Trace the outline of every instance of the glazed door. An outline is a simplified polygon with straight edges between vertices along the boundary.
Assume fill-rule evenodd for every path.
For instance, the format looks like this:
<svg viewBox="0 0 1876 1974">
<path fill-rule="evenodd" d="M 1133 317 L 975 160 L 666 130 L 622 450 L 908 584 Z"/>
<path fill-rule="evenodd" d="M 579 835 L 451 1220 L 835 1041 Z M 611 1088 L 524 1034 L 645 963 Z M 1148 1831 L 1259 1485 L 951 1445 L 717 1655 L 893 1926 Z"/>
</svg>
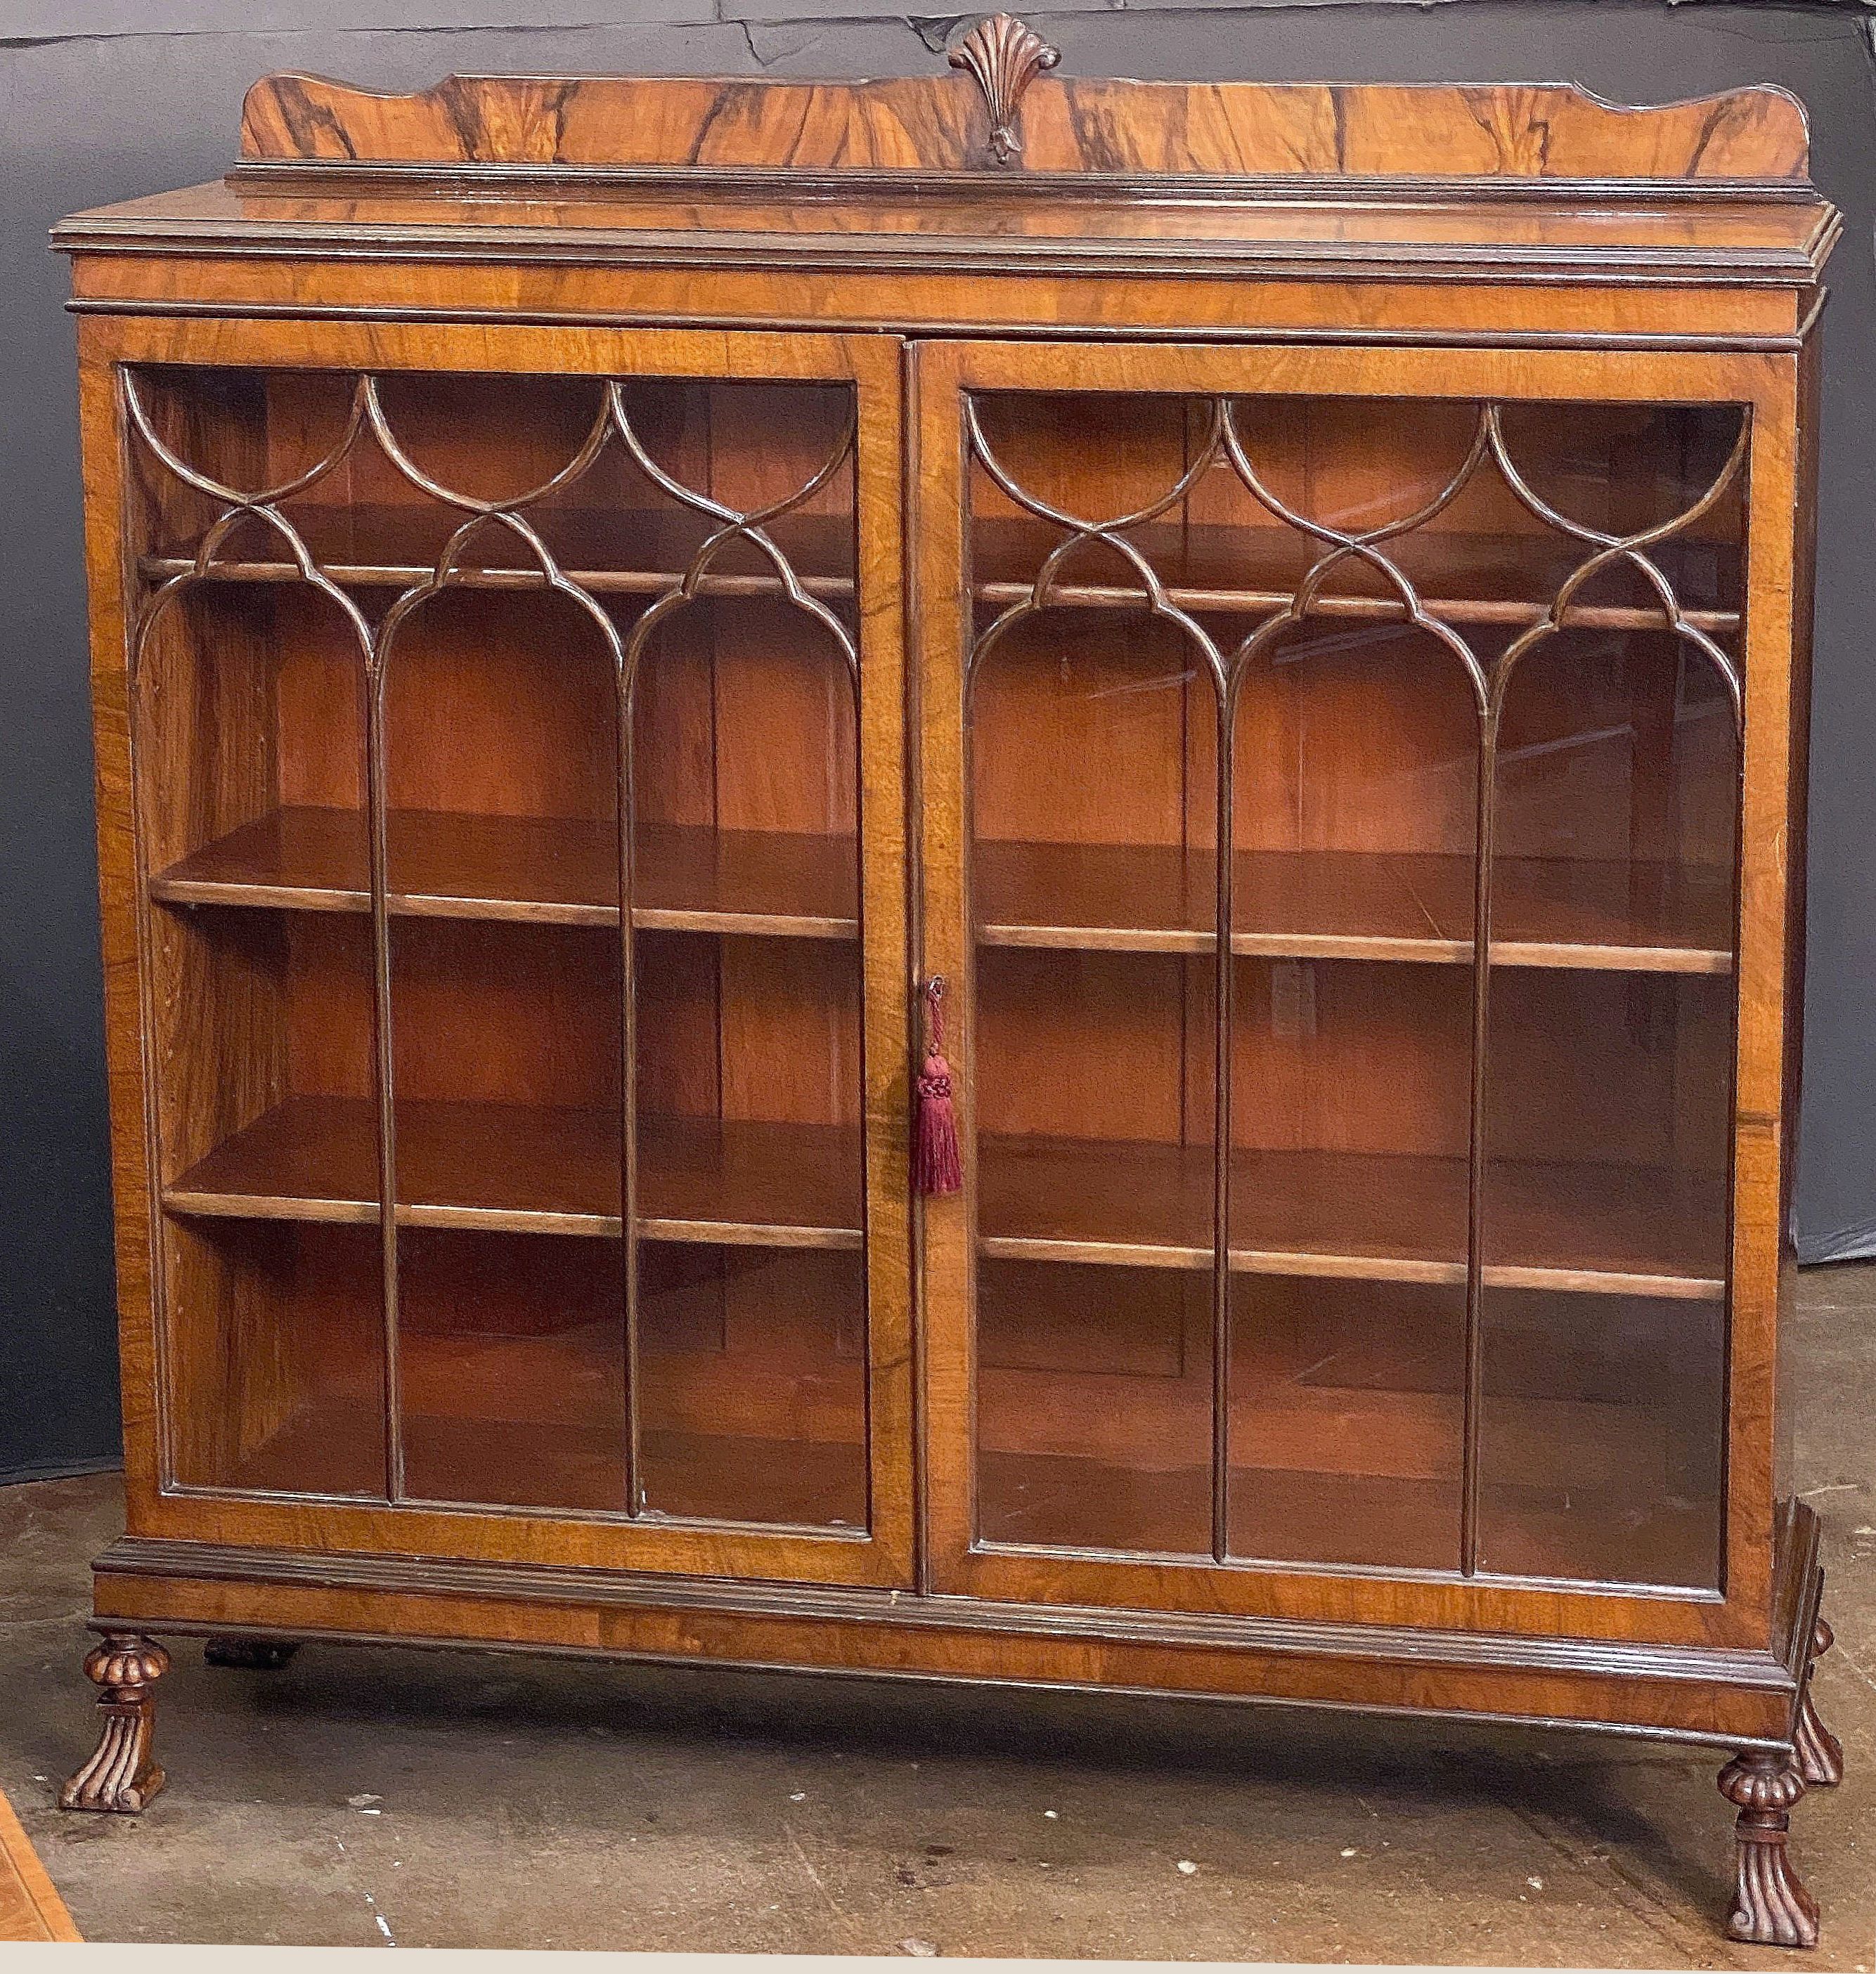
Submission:
<svg viewBox="0 0 1876 1974">
<path fill-rule="evenodd" d="M 946 977 L 965 1185 L 923 1211 L 930 1528 L 938 1581 L 992 1596 L 1679 1638 L 1762 1623 L 1771 1456 L 1755 1385 L 1766 1369 L 1772 1279 L 1746 1235 L 1731 1264 L 1735 1074 L 1769 1074 L 1735 1019 L 1743 976 L 1775 992 L 1783 956 L 1778 917 L 1739 913 L 1742 687 L 1749 645 L 1782 693 L 1789 448 L 1753 442 L 1790 416 L 1790 369 L 1744 359 L 980 345 L 919 347 L 918 601 L 923 700 L 924 971 Z M 1748 541 L 1746 489 L 1764 475 L 1765 539 Z M 1744 592 L 1749 554 L 1773 603 L 1755 617 Z"/>
<path fill-rule="evenodd" d="M 903 978 L 904 912 L 899 556 L 899 346 L 886 338 L 323 329 L 195 324 L 132 326 L 95 387 L 123 431 L 146 976 L 156 1027 L 150 1131 L 162 1379 L 161 1494 L 139 1526 L 290 1543 L 310 1497 L 338 1545 L 763 1577 L 902 1583 L 911 1569 L 903 995 L 867 994 L 868 977 Z"/>
</svg>

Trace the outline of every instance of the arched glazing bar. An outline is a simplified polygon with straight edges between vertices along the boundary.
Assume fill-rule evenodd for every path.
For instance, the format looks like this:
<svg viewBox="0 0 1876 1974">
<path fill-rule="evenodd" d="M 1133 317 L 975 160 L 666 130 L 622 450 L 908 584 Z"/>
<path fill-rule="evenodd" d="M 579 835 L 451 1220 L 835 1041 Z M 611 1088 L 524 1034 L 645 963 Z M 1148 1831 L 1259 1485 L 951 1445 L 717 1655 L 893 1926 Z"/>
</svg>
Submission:
<svg viewBox="0 0 1876 1974">
<path fill-rule="evenodd" d="M 1214 1561 L 1222 1562 L 1228 1553 L 1229 1532 L 1228 1369 L 1231 1079 L 1228 1071 L 1232 983 L 1231 929 L 1231 746 L 1228 663 L 1216 641 L 1195 618 L 1171 600 L 1157 571 L 1126 533 L 1176 510 L 1223 454 L 1224 406 L 1215 400 L 1185 469 L 1166 491 L 1130 513 L 1104 520 L 1077 516 L 1036 495 L 999 459 L 985 433 L 974 398 L 966 394 L 963 408 L 967 449 L 996 487 L 1022 510 L 1063 533 L 1064 538 L 1045 556 L 1027 595 L 1009 604 L 973 641 L 966 663 L 966 732 L 971 688 L 979 667 L 1015 626 L 1051 607 L 1064 567 L 1074 554 L 1097 542 L 1117 553 L 1138 578 L 1141 601 L 1150 615 L 1171 625 L 1199 656 L 1211 687 L 1215 727 L 1215 831 L 1216 844 L 1213 985 L 1214 1039 L 1212 1331 L 1211 1550 Z"/>
<path fill-rule="evenodd" d="M 341 434 L 326 451 L 300 473 L 259 489 L 244 492 L 189 464 L 160 434 L 146 401 L 138 372 L 126 366 L 116 375 L 123 427 L 153 461 L 178 483 L 221 505 L 223 510 L 203 533 L 190 566 L 163 581 L 142 599 L 130 626 L 128 661 L 138 838 L 141 846 L 153 840 L 143 789 L 149 777 L 146 748 L 139 744 L 145 654 L 159 621 L 185 594 L 212 578 L 220 549 L 246 524 L 258 520 L 283 542 L 300 582 L 336 607 L 358 651 L 368 706 L 376 698 L 379 654 L 372 627 L 355 601 L 320 568 L 301 534 L 280 510 L 280 503 L 319 485 L 349 456 L 367 418 L 366 379 L 356 380 Z M 395 1400 L 393 1274 L 382 1276 L 381 1313 L 386 1353 L 382 1436 L 383 1471 L 389 1493 L 401 1460 L 401 1436 Z M 385 1106 L 378 1104 L 376 1159 L 383 1267 L 395 1270 L 395 1149 Z M 375 1081 L 382 1087 L 391 1057 L 388 983 L 374 962 L 372 998 L 372 1051 Z M 385 876 L 379 844 L 374 841 L 370 854 L 371 907 L 375 926 L 384 905 Z M 159 1115 L 164 1094 L 159 1080 L 152 1107 Z M 160 1267 L 155 1274 L 159 1297 L 169 1271 Z M 376 779 L 369 753 L 365 771 L 368 788 Z"/>
<path fill-rule="evenodd" d="M 1720 676 L 1733 715 L 1736 814 L 1743 759 L 1743 690 L 1738 664 L 1706 631 L 1689 621 L 1672 584 L 1648 550 L 1682 535 L 1711 513 L 1744 475 L 1750 452 L 1750 417 L 1746 407 L 1739 408 L 1737 433 L 1723 464 L 1705 490 L 1686 507 L 1627 535 L 1598 530 L 1566 514 L 1538 494 L 1512 456 L 1504 431 L 1504 405 L 1487 407 L 1487 443 L 1492 462 L 1507 489 L 1534 519 L 1591 551 L 1560 585 L 1546 612 L 1508 644 L 1492 668 L 1482 718 L 1474 971 L 1470 1223 L 1468 1278 L 1466 1421 L 1461 1541 L 1461 1572 L 1473 1576 L 1480 1569 L 1481 1469 L 1480 1439 L 1484 1400 L 1484 1280 L 1488 1202 L 1487 1110 L 1490 1094 L 1490 1000 L 1500 733 L 1509 691 L 1521 662 L 1546 641 L 1571 628 L 1577 597 L 1594 579 L 1612 568 L 1627 566 L 1641 575 L 1661 613 L 1659 628 L 1694 650 Z M 1737 946 L 1737 898 L 1733 937 Z"/>
<path fill-rule="evenodd" d="M 804 508 L 854 458 L 858 440 L 858 407 L 853 405 L 838 441 L 825 461 L 790 493 L 760 507 L 740 511 L 683 482 L 659 464 L 635 428 L 622 379 L 608 382 L 604 418 L 641 472 L 674 502 L 714 525 L 675 583 L 641 612 L 618 651 L 618 715 L 622 753 L 620 783 L 624 1164 L 628 1201 L 625 1224 L 629 1340 L 627 1398 L 630 1457 L 628 1498 L 631 1515 L 648 1513 L 640 1451 L 638 1217 L 636 963 L 631 906 L 633 861 L 628 839 L 635 804 L 633 728 L 636 686 L 651 640 L 658 629 L 696 604 L 713 563 L 736 543 L 746 543 L 760 552 L 776 572 L 784 599 L 829 635 L 842 661 L 856 723 L 859 710 L 859 653 L 854 635 L 827 605 L 808 592 L 791 562 L 769 532 L 769 524 Z M 854 763 L 857 799 L 863 802 L 856 758 Z M 871 1414 L 870 1383 L 864 1401 Z"/>
<path fill-rule="evenodd" d="M 467 554 L 478 537 L 495 531 L 519 543 L 530 567 L 524 585 L 563 598 L 594 626 L 608 654 L 614 677 L 622 995 L 621 1208 L 626 1337 L 626 1514 L 643 1514 L 638 1405 L 637 1163 L 632 880 L 632 696 L 637 669 L 653 631 L 704 592 L 712 566 L 735 543 L 748 543 L 769 562 L 781 595 L 833 639 L 858 707 L 859 655 L 854 632 L 808 589 L 769 530 L 771 523 L 803 508 L 855 455 L 858 411 L 853 408 L 828 457 L 794 490 L 756 509 L 738 510 L 684 484 L 661 466 L 634 428 L 625 395 L 627 384 L 658 380 L 596 377 L 601 402 L 582 440 L 562 466 L 520 494 L 490 500 L 451 487 L 419 464 L 392 426 L 376 374 L 355 375 L 340 434 L 317 458 L 290 477 L 244 491 L 190 464 L 161 435 L 133 369 L 118 379 L 123 426 L 163 472 L 222 509 L 202 533 L 188 568 L 168 576 L 141 600 L 129 631 L 133 707 L 141 656 L 162 615 L 194 585 L 213 579 L 223 547 L 246 524 L 258 521 L 283 543 L 297 579 L 328 599 L 341 611 L 358 651 L 366 681 L 365 757 L 379 1218 L 385 1348 L 385 1465 L 389 1498 L 407 1499 L 398 1376 L 396 1126 L 389 918 L 389 815 L 385 708 L 389 666 L 400 634 L 425 605 L 475 576 Z M 706 541 L 625 634 L 595 595 L 566 574 L 528 511 L 574 488 L 616 446 L 663 495 L 713 524 Z M 462 515 L 428 572 L 395 595 L 375 625 L 320 563 L 280 504 L 314 489 L 348 460 L 367 433 L 385 461 L 415 492 Z"/>
<path fill-rule="evenodd" d="M 389 920 L 389 775 L 385 687 L 398 635 L 427 605 L 461 582 L 466 553 L 479 533 L 501 530 L 513 536 L 535 566 L 536 587 L 566 599 L 583 613 L 600 634 L 617 681 L 622 674 L 623 653 L 617 628 L 598 601 L 565 576 L 543 538 L 521 510 L 576 483 L 590 469 L 605 444 L 607 429 L 602 410 L 572 459 L 553 475 L 519 496 L 492 502 L 453 490 L 423 471 L 398 438 L 383 408 L 377 377 L 367 375 L 362 384 L 369 428 L 389 464 L 416 490 L 466 516 L 448 536 L 431 575 L 398 594 L 378 625 L 369 714 L 367 803 L 371 864 L 373 970 L 385 1041 L 378 1064 L 378 1109 L 388 1184 L 383 1205 L 384 1270 L 388 1322 L 388 1372 L 393 1502 L 408 1499 L 400 1382 L 397 1158 L 392 935 Z M 625 1461 L 628 1503 L 635 1500 L 636 1435 L 631 1422 L 633 1349 L 632 1242 L 628 1235 L 622 1242 L 628 1370 L 628 1423 Z M 628 1159 L 622 1165 L 622 1225 L 628 1231 L 633 1221 L 633 1175 Z M 616 849 L 622 874 L 629 870 L 626 813 L 621 809 Z M 622 779 L 629 772 L 629 741 L 622 729 L 615 736 L 617 770 Z M 629 895 L 622 874 L 620 907 L 625 943 L 629 949 Z"/>
</svg>

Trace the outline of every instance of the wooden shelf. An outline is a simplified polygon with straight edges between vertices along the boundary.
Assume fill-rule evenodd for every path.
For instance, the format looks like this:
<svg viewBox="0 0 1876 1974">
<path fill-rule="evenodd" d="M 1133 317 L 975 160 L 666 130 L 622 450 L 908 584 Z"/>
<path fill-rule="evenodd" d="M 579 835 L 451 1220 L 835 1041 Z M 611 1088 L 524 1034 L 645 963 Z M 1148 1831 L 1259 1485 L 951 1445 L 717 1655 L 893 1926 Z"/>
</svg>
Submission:
<svg viewBox="0 0 1876 1974">
<path fill-rule="evenodd" d="M 1468 1173 L 1461 1158 L 1244 1149 L 1232 1158 L 1231 1267 L 1238 1272 L 1455 1284 L 1466 1280 Z M 1705 1237 L 1725 1221 L 1723 1182 L 1630 1166 L 1497 1162 L 1490 1168 L 1487 1193 L 1487 1285 L 1704 1300 L 1722 1298 L 1725 1284 L 1702 1263 Z M 1012 1137 L 979 1142 L 979 1249 L 986 1258 L 1202 1269 L 1212 1265 L 1213 1157 L 1205 1146 Z"/>
<path fill-rule="evenodd" d="M 398 809 L 388 816 L 389 910 L 401 915 L 598 926 L 618 924 L 618 842 L 612 822 Z M 641 930 L 696 930 L 759 936 L 856 939 L 858 854 L 854 838 L 642 825 L 635 833 L 634 926 Z M 272 811 L 202 849 L 152 880 L 151 896 L 167 903 L 362 913 L 369 908 L 365 818 L 356 811 L 288 806 Z"/>
<path fill-rule="evenodd" d="M 1591 551 L 1552 532 L 1487 535 L 1431 527 L 1378 545 L 1414 584 L 1428 614 L 1448 623 L 1519 627 L 1540 621 L 1562 584 Z M 1125 538 L 1140 551 L 1176 605 L 1190 612 L 1261 617 L 1285 608 L 1323 547 L 1293 529 L 1273 525 L 1232 526 L 1162 521 L 1127 531 Z M 977 520 L 969 543 L 974 598 L 980 605 L 1004 608 L 1031 595 L 1036 573 L 1066 531 L 1038 521 L 999 516 Z M 1078 608 L 1142 607 L 1140 582 L 1119 554 L 1097 541 L 1075 551 L 1051 597 L 1056 604 Z M 1313 605 L 1314 616 L 1382 622 L 1401 620 L 1399 594 L 1368 564 L 1350 556 L 1331 574 Z M 1684 605 L 1697 595 L 1739 593 L 1737 547 L 1672 540 L 1650 550 Z M 1638 594 L 1635 577 L 1613 569 L 1588 585 L 1585 601 L 1569 614 L 1572 627 L 1607 630 L 1658 630 L 1662 624 L 1658 606 L 1608 600 Z M 1711 634 L 1736 631 L 1740 621 L 1736 610 L 1687 607 L 1685 621 Z"/>
<path fill-rule="evenodd" d="M 676 587 L 713 525 L 674 511 L 541 507 L 525 510 L 569 581 L 596 595 L 655 595 Z M 409 504 L 287 504 L 282 510 L 324 575 L 346 589 L 408 589 L 432 578 L 450 536 L 467 516 L 441 503 L 412 500 Z M 824 599 L 852 597 L 853 521 L 835 516 L 791 514 L 769 530 L 808 593 Z M 539 566 L 512 530 L 491 522 L 477 533 L 451 582 L 481 589 L 540 589 L 543 580 Z M 298 582 L 304 579 L 278 533 L 257 522 L 235 530 L 231 547 L 203 572 L 209 580 L 234 583 Z M 772 563 L 759 552 L 741 543 L 722 551 L 696 588 L 700 595 L 779 596 L 784 587 Z M 141 562 L 145 579 L 159 582 L 194 569 L 193 543 L 170 541 Z"/>
<path fill-rule="evenodd" d="M 1461 963 L 1472 959 L 1474 867 L 1470 856 L 1373 852 L 1249 851 L 1233 857 L 1233 952 L 1241 956 Z M 1510 966 L 1723 974 L 1733 970 L 1730 873 L 1661 863 L 1503 857 L 1494 865 L 1493 962 Z M 979 944 L 984 946 L 1204 953 L 1215 946 L 1216 858 L 1212 850 L 1168 846 L 1057 844 L 979 838 L 972 847 L 972 887 Z"/>
<path fill-rule="evenodd" d="M 400 1225 L 618 1237 L 621 1231 L 621 1121 L 617 1110 L 557 1109 L 515 1104 L 404 1100 L 395 1107 Z M 736 1245 L 850 1249 L 861 1246 L 861 1147 L 858 1130 L 815 1125 L 644 1117 L 638 1126 L 641 1238 Z M 164 1205 L 179 1215 L 374 1225 L 379 1218 L 376 1110 L 369 1100 L 297 1096 L 278 1104 L 199 1161 L 164 1192 Z"/>
</svg>

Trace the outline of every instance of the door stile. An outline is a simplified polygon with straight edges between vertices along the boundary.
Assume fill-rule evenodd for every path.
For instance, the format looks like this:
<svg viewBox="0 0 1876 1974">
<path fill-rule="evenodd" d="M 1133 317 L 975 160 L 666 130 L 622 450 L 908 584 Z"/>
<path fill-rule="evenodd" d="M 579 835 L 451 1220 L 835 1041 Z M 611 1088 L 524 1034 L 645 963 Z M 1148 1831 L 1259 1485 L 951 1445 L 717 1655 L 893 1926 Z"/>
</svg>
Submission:
<svg viewBox="0 0 1876 1974">
<path fill-rule="evenodd" d="M 910 571 L 917 697 L 920 901 L 915 982 L 941 974 L 952 984 L 946 1044 L 956 1095 L 962 1183 L 957 1195 L 920 1200 L 918 1285 L 924 1364 L 920 1461 L 927 1574 L 936 1589 L 966 1589 L 976 1522 L 976 1408 L 972 1341 L 975 1299 L 970 1235 L 976 1211 L 975 979 L 967 930 L 965 798 L 968 742 L 966 654 L 970 618 L 966 595 L 964 436 L 959 407 L 963 352 L 954 343 L 923 342 L 911 345 L 913 482 Z"/>
<path fill-rule="evenodd" d="M 868 1367 L 864 1414 L 869 1454 L 868 1521 L 884 1576 L 911 1585 L 921 1549 L 917 1530 L 914 1258 L 910 1177 L 910 1086 L 914 1045 L 906 977 L 912 944 L 909 785 L 913 754 L 905 642 L 908 585 L 905 535 L 906 346 L 895 336 L 871 335 L 841 339 L 855 391 L 855 523 L 858 631 L 858 827 L 861 864 L 862 1023 Z"/>
</svg>

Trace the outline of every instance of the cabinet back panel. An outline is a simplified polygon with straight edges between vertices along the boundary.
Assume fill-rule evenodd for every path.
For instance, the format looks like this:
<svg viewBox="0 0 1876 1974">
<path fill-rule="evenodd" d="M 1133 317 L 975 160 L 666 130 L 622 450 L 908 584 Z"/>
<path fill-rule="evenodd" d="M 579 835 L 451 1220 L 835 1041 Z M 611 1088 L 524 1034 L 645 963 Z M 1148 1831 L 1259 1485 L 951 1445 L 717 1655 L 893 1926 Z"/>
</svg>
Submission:
<svg viewBox="0 0 1876 1974">
<path fill-rule="evenodd" d="M 391 808 L 606 821 L 615 815 L 618 776 L 617 692 L 613 662 L 602 635 L 585 611 L 549 593 L 444 592 L 420 605 L 402 623 L 392 644 L 384 681 L 387 798 Z"/>
</svg>

